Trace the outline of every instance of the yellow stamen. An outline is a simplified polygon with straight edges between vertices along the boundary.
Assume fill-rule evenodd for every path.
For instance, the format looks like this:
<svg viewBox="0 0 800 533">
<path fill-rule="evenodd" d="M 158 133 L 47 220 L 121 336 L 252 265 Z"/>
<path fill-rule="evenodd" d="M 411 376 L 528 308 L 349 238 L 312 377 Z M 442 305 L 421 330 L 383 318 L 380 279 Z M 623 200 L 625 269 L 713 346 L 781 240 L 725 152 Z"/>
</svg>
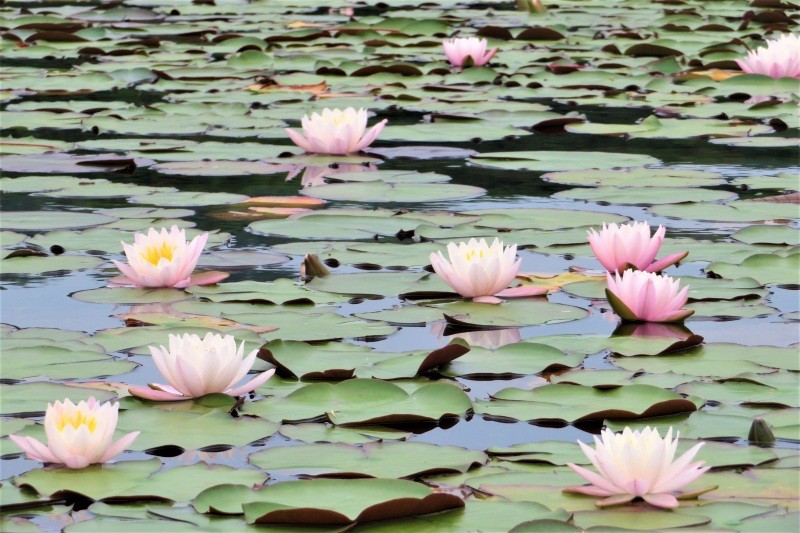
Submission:
<svg viewBox="0 0 800 533">
<path fill-rule="evenodd" d="M 169 243 L 165 242 L 160 246 L 148 246 L 141 254 L 142 258 L 151 264 L 157 266 L 160 260 L 163 258 L 170 262 L 173 260 L 173 253 L 175 249 L 175 246 Z"/>
<path fill-rule="evenodd" d="M 90 433 L 94 432 L 97 425 L 97 421 L 95 415 L 88 415 L 79 411 L 68 415 L 64 415 L 57 421 L 56 426 L 59 432 L 63 430 L 68 425 L 70 425 L 77 429 L 81 426 L 86 426 Z"/>
</svg>

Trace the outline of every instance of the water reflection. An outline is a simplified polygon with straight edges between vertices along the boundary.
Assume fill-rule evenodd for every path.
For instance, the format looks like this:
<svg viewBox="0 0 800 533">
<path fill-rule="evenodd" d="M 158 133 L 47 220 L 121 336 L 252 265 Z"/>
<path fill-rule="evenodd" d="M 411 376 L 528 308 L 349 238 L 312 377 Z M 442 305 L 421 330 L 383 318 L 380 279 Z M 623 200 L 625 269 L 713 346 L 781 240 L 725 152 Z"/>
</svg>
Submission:
<svg viewBox="0 0 800 533">
<path fill-rule="evenodd" d="M 301 183 L 302 188 L 307 188 L 324 185 L 328 183 L 326 178 L 342 173 L 352 173 L 365 172 L 377 170 L 376 165 L 372 163 L 364 164 L 351 164 L 337 164 L 336 166 L 316 165 L 295 168 L 288 173 L 286 177 L 286 181 L 291 181 L 296 178 L 302 170 Z"/>
<path fill-rule="evenodd" d="M 519 328 L 483 330 L 466 330 L 454 327 L 442 319 L 431 324 L 429 332 L 440 340 L 447 337 L 464 339 L 471 346 L 478 346 L 490 350 L 494 350 L 503 346 L 516 343 L 521 341 L 521 333 Z"/>
<path fill-rule="evenodd" d="M 646 323 L 622 323 L 613 331 L 612 336 L 654 337 L 675 339 L 680 340 L 685 340 L 694 335 L 684 324 L 658 323 L 644 322 Z"/>
</svg>

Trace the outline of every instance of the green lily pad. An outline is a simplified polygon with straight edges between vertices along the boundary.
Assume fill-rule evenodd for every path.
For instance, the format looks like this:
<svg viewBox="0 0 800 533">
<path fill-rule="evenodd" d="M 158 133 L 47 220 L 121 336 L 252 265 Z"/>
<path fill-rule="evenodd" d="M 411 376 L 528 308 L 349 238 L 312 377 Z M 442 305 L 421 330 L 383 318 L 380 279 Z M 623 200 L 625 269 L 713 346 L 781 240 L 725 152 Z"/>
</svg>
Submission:
<svg viewBox="0 0 800 533">
<path fill-rule="evenodd" d="M 413 291 L 452 292 L 451 288 L 442 281 L 438 276 L 425 273 L 399 272 L 365 272 L 367 273 L 333 274 L 322 277 L 316 277 L 305 285 L 308 289 L 337 294 L 386 296 L 392 296 Z"/>
<path fill-rule="evenodd" d="M 571 385 L 557 384 L 529 390 L 510 388 L 504 389 L 493 395 L 490 401 L 479 400 L 475 402 L 475 412 L 496 417 L 528 421 L 547 422 L 578 422 L 605 419 L 633 419 L 654 417 L 680 413 L 692 412 L 698 408 L 698 403 L 666 390 L 651 385 L 631 385 L 610 389 L 601 389 Z"/>
<path fill-rule="evenodd" d="M 108 357 L 103 349 L 96 345 L 71 346 L 67 347 L 62 343 L 58 345 L 50 345 L 42 343 L 41 345 L 20 347 L 5 346 L 3 351 L 6 356 L 3 366 L 3 376 L 7 379 L 19 379 L 35 377 L 47 377 L 51 379 L 76 379 L 123 374 L 135 369 L 138 365 L 134 362 Z M 95 347 L 101 350 L 91 349 Z"/>
<path fill-rule="evenodd" d="M 113 398 L 114 394 L 105 390 L 86 387 L 78 387 L 46 382 L 36 382 L 11 385 L 0 384 L 0 415 L 26 415 L 41 414 L 45 412 L 48 402 L 61 401 L 65 398 L 69 398 L 74 402 L 85 400 L 93 396 L 99 401 L 103 401 Z"/>
<path fill-rule="evenodd" d="M 195 286 L 187 288 L 186 292 L 202 299 L 214 302 L 237 302 L 259 304 L 284 305 L 307 305 L 337 303 L 346 302 L 347 298 L 306 289 L 305 287 L 286 279 L 279 279 L 272 282 L 245 281 L 224 283 L 211 286 Z"/>
<path fill-rule="evenodd" d="M 168 470 L 157 472 L 162 464 L 159 459 L 152 460 L 119 462 L 112 465 L 94 465 L 78 470 L 73 470 L 64 468 L 49 470 L 40 469 L 31 471 L 16 477 L 13 482 L 18 486 L 30 486 L 41 495 L 46 496 L 68 492 L 80 494 L 93 500 L 102 500 L 120 498 L 131 500 L 146 500 L 159 499 L 175 501 L 189 501 L 205 490 L 219 485 L 226 480 L 254 485 L 266 480 L 265 474 L 254 470 L 238 469 L 221 465 L 208 466 L 203 464 L 176 467 Z"/>
<path fill-rule="evenodd" d="M 283 398 L 272 398 L 245 405 L 242 411 L 276 421 L 297 422 L 326 419 L 336 425 L 354 426 L 359 425 L 382 425 L 406 422 L 436 422 L 444 418 L 453 418 L 463 415 L 472 405 L 465 393 L 456 386 L 441 382 L 423 385 L 411 394 L 399 386 L 379 380 L 361 379 L 351 379 L 335 384 L 322 383 L 307 385 Z"/>
<path fill-rule="evenodd" d="M 402 430 L 382 427 L 337 427 L 319 423 L 307 423 L 303 424 L 282 425 L 279 432 L 288 438 L 308 443 L 325 442 L 359 444 L 373 441 L 406 440 L 412 434 Z"/>
<path fill-rule="evenodd" d="M 693 170 L 666 168 L 657 168 L 653 169 L 609 170 L 592 170 L 553 172 L 542 175 L 542 179 L 549 182 L 569 185 L 614 187 L 618 188 L 627 187 L 658 187 L 663 188 L 670 187 L 679 187 L 677 188 L 719 185 L 725 183 L 721 175 L 717 173 Z"/>
<path fill-rule="evenodd" d="M 458 301 L 450 303 L 434 304 L 430 306 L 440 310 L 448 322 L 459 326 L 491 328 L 503 328 L 555 323 L 581 319 L 588 314 L 585 310 L 567 305 L 551 303 L 543 298 L 522 298 L 509 300 L 497 305 L 477 303 L 469 301 Z"/>
<path fill-rule="evenodd" d="M 400 202 L 405 203 L 443 201 L 472 198 L 485 194 L 486 190 L 478 187 L 467 185 L 444 183 L 387 183 L 380 180 L 360 183 L 337 183 L 312 187 L 303 190 L 303 194 L 316 198 L 335 201 L 353 201 L 379 203 Z"/>
<path fill-rule="evenodd" d="M 118 218 L 94 213 L 89 213 L 58 211 L 5 211 L 3 215 L 2 226 L 4 230 L 29 231 L 47 231 L 63 229 L 87 228 L 113 222 Z"/>
<path fill-rule="evenodd" d="M 657 206 L 649 209 L 653 214 L 666 217 L 699 220 L 714 222 L 754 222 L 775 220 L 788 221 L 797 217 L 796 205 L 753 201 L 749 200 L 739 200 L 725 204 L 700 204 L 696 203 L 664 205 Z"/>
<path fill-rule="evenodd" d="M 442 446 L 418 442 L 372 442 L 359 447 L 347 444 L 311 444 L 270 448 L 249 456 L 251 463 L 269 472 L 287 471 L 312 476 L 349 478 L 356 477 L 397 478 L 410 478 L 440 473 L 465 472 L 475 465 L 485 464 L 489 458 L 482 452 L 451 446 Z"/>
<path fill-rule="evenodd" d="M 427 486 L 409 481 L 384 479 L 351 479 L 347 480 L 318 479 L 286 482 L 270 485 L 256 492 L 246 486 L 229 485 L 213 488 L 200 494 L 193 505 L 200 512 L 221 512 L 227 514 L 244 514 L 248 523 L 260 524 L 327 525 L 347 525 L 356 522 L 370 522 L 426 514 L 461 507 L 465 504 L 460 498 L 449 494 L 437 493 Z"/>
<path fill-rule="evenodd" d="M 620 167 L 636 167 L 657 164 L 658 160 L 650 156 L 644 155 L 603 152 L 574 152 L 552 151 L 519 151 L 517 152 L 486 152 L 470 158 L 471 162 L 479 166 L 512 170 L 545 171 L 558 171 L 592 169 L 612 169 Z"/>
<path fill-rule="evenodd" d="M 793 246 L 800 245 L 800 237 L 797 230 L 784 225 L 753 225 L 741 229 L 734 233 L 731 237 L 741 242 L 752 244 L 768 244 L 791 245 Z"/>
<path fill-rule="evenodd" d="M 274 235 L 301 239 L 324 240 L 338 240 L 373 239 L 376 235 L 383 236 L 393 236 L 402 230 L 409 231 L 426 222 L 424 220 L 398 216 L 388 213 L 376 211 L 364 211 L 355 213 L 349 213 L 341 212 L 313 213 L 295 217 L 285 220 L 264 220 L 251 223 L 248 227 L 256 234 Z"/>
<path fill-rule="evenodd" d="M 800 370 L 800 364 L 797 360 L 795 348 L 785 348 L 762 346 L 748 346 L 726 343 L 714 343 L 695 347 L 687 350 L 660 355 L 656 357 L 613 358 L 614 365 L 629 370 L 643 370 L 653 373 L 671 372 L 706 377 L 733 377 L 746 372 L 763 373 L 771 373 L 776 369 Z"/>
<path fill-rule="evenodd" d="M 492 351 L 477 347 L 473 347 L 469 353 L 452 362 L 443 370 L 443 374 L 454 377 L 462 377 L 475 379 L 520 377 L 524 375 L 536 374 L 545 371 L 560 370 L 576 366 L 583 360 L 583 356 L 579 354 L 567 355 L 560 350 L 547 345 L 527 342 L 503 346 Z"/>
<path fill-rule="evenodd" d="M 129 448 L 135 450 L 149 450 L 163 446 L 175 446 L 188 450 L 193 450 L 220 446 L 242 446 L 274 434 L 278 429 L 278 425 L 262 419 L 241 417 L 237 419 L 226 413 L 216 410 L 206 413 L 140 408 L 123 410 L 119 416 L 118 429 L 126 431 L 138 430 L 142 432 Z"/>
<path fill-rule="evenodd" d="M 711 202 L 734 199 L 736 195 L 727 191 L 723 191 L 694 188 L 657 187 L 643 188 L 619 188 L 607 186 L 599 186 L 601 187 L 572 189 L 554 194 L 554 198 L 613 203 L 627 205 L 640 205 L 681 204 L 691 202 Z"/>
<path fill-rule="evenodd" d="M 101 258 L 91 256 L 69 255 L 61 255 L 57 256 L 22 256 L 7 258 L 0 260 L 0 268 L 3 274 L 25 274 L 36 275 L 53 272 L 66 271 L 77 271 L 97 268 L 106 261 Z"/>
<path fill-rule="evenodd" d="M 161 192 L 143 195 L 135 195 L 128 200 L 133 203 L 155 205 L 162 207 L 210 206 L 215 205 L 238 204 L 246 201 L 250 198 L 242 194 L 225 193 L 221 192 L 217 193 L 195 192 L 181 191 L 183 192 Z"/>
<path fill-rule="evenodd" d="M 737 265 L 723 262 L 711 263 L 706 270 L 729 279 L 748 275 L 763 284 L 798 284 L 800 280 L 798 273 L 800 269 L 800 253 L 795 252 L 784 257 L 774 254 L 758 254 L 750 256 Z"/>
</svg>

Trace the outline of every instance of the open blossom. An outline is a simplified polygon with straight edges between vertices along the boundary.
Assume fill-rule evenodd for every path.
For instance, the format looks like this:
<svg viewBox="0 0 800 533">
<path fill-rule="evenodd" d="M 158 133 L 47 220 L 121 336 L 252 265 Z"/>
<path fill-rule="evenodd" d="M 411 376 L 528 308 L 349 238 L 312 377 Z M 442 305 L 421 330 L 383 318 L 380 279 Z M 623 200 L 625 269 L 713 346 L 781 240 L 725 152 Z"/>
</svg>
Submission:
<svg viewBox="0 0 800 533">
<path fill-rule="evenodd" d="M 213 393 L 223 393 L 232 396 L 237 396 L 250 392 L 268 380 L 274 373 L 274 369 L 263 372 L 240 386 L 235 386 L 251 369 L 255 361 L 258 350 L 254 350 L 244 357 L 244 341 L 237 347 L 234 337 L 230 335 L 223 336 L 209 332 L 203 339 L 193 334 L 169 335 L 169 348 L 149 346 L 155 364 L 162 375 L 170 384 L 149 384 L 149 387 L 133 386 L 129 387 L 129 391 L 133 396 L 156 401 L 174 401 L 190 399 Z"/>
<path fill-rule="evenodd" d="M 672 428 L 661 438 L 657 429 L 646 428 L 640 431 L 626 427 L 622 433 L 616 434 L 608 428 L 601 433 L 602 440 L 595 436 L 595 450 L 579 441 L 581 448 L 598 472 L 596 473 L 571 463 L 567 465 L 592 484 L 566 488 L 563 492 L 578 493 L 604 498 L 595 502 L 599 507 L 624 504 L 638 497 L 655 506 L 667 508 L 678 507 L 678 501 L 673 493 L 697 479 L 711 467 L 703 467 L 704 461 L 691 462 L 703 443 L 699 443 L 674 461 L 679 437 L 672 439 Z"/>
<path fill-rule="evenodd" d="M 628 268 L 633 268 L 650 272 L 658 272 L 688 256 L 688 252 L 673 254 L 658 261 L 654 261 L 665 236 L 665 230 L 664 226 L 659 226 L 654 235 L 650 236 L 650 225 L 646 222 L 635 222 L 631 224 L 604 224 L 599 233 L 593 229 L 588 230 L 588 239 L 593 252 L 604 268 L 610 272 L 621 272 Z"/>
<path fill-rule="evenodd" d="M 195 237 L 190 243 L 186 241 L 185 231 L 175 225 L 168 231 L 163 227 L 160 232 L 151 227 L 146 234 L 136 233 L 133 244 L 121 243 L 129 264 L 114 260 L 113 262 L 126 278 L 120 282 L 114 281 L 115 285 L 129 283 L 139 287 L 156 288 L 162 287 L 185 288 L 191 284 L 190 277 L 197 264 L 208 237 L 208 232 Z"/>
<path fill-rule="evenodd" d="M 506 288 L 516 276 L 522 261 L 516 259 L 516 244 L 505 247 L 496 237 L 490 247 L 483 238 L 479 241 L 473 238 L 467 243 L 449 243 L 447 247 L 449 262 L 439 251 L 430 255 L 431 264 L 435 272 L 460 295 L 476 299 L 490 301 L 495 300 L 494 295 Z"/>
<path fill-rule="evenodd" d="M 687 301 L 688 286 L 680 289 L 679 280 L 666 276 L 628 269 L 622 275 L 607 273 L 607 286 L 606 293 L 609 303 L 617 315 L 624 321 L 663 322 L 676 322 L 681 321 L 693 314 L 693 310 L 680 309 Z"/>
<path fill-rule="evenodd" d="M 785 34 L 774 40 L 766 40 L 766 46 L 751 50 L 744 59 L 736 59 L 737 64 L 745 73 L 766 75 L 775 78 L 789 77 L 794 78 L 800 78 L 800 36 L 791 34 Z"/>
<path fill-rule="evenodd" d="M 313 112 L 311 116 L 304 115 L 301 121 L 303 135 L 289 128 L 285 130 L 293 142 L 308 153 L 342 155 L 350 154 L 364 149 L 374 142 L 387 123 L 386 118 L 367 131 L 368 111 L 362 108 L 357 111 L 350 107 L 344 110 L 325 108 L 321 114 Z"/>
<path fill-rule="evenodd" d="M 12 435 L 8 437 L 27 454 L 28 458 L 48 463 L 63 464 L 69 468 L 78 469 L 94 463 L 104 463 L 121 453 L 133 442 L 140 432 L 136 431 L 128 434 L 116 441 L 112 442 L 118 419 L 119 404 L 106 403 L 102 405 L 92 397 L 85 401 L 80 401 L 76 406 L 68 399 L 48 405 L 45 416 L 44 425 L 48 443 L 45 445 L 32 437 Z"/>
<path fill-rule="evenodd" d="M 482 38 L 472 37 L 466 38 L 455 38 L 448 40 L 442 42 L 445 54 L 451 65 L 460 69 L 464 67 L 468 57 L 471 58 L 474 66 L 481 66 L 489 62 L 499 49 L 495 48 L 487 52 L 487 40 Z"/>
</svg>

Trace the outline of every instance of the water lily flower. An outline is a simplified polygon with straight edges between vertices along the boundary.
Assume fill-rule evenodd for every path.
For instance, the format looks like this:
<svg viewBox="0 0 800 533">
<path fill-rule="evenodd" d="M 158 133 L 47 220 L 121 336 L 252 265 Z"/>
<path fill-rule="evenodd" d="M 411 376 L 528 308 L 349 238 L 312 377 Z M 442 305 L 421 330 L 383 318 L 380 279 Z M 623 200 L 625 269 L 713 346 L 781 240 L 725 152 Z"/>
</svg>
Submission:
<svg viewBox="0 0 800 533">
<path fill-rule="evenodd" d="M 470 57 L 474 66 L 482 66 L 489 62 L 499 49 L 495 48 L 487 52 L 486 49 L 488 44 L 486 39 L 474 37 L 467 38 L 455 38 L 448 40 L 444 40 L 442 43 L 446 57 L 453 67 L 460 69 L 464 67 Z"/>
<path fill-rule="evenodd" d="M 48 405 L 45 416 L 44 425 L 48 443 L 45 445 L 36 439 L 26 436 L 9 435 L 9 438 L 24 451 L 28 458 L 48 463 L 62 464 L 73 469 L 79 469 L 95 463 L 104 463 L 123 452 L 139 435 L 139 431 L 130 433 L 112 443 L 118 419 L 118 403 L 108 403 L 101 405 L 93 396 L 86 401 L 80 401 L 76 406 L 68 399 Z"/>
<path fill-rule="evenodd" d="M 654 235 L 650 236 L 650 225 L 646 222 L 635 222 L 631 224 L 604 224 L 599 233 L 592 229 L 588 230 L 588 240 L 595 255 L 605 269 L 611 272 L 621 272 L 629 268 L 633 268 L 650 272 L 658 272 L 676 263 L 688 255 L 688 252 L 675 253 L 657 261 L 655 259 L 665 235 L 665 230 L 664 226 L 659 226 Z"/>
<path fill-rule="evenodd" d="M 704 461 L 691 462 L 703 443 L 699 443 L 674 461 L 679 436 L 672 440 L 672 428 L 661 438 L 657 429 L 646 428 L 640 431 L 627 427 L 619 435 L 606 428 L 601 434 L 602 440 L 595 436 L 595 450 L 579 441 L 577 442 L 599 473 L 596 473 L 571 463 L 567 465 L 592 484 L 565 488 L 564 492 L 585 494 L 604 498 L 595 503 L 600 507 L 624 504 L 640 497 L 652 505 L 665 508 L 673 508 L 679 506 L 674 492 L 697 479 L 711 467 L 703 467 Z"/>
<path fill-rule="evenodd" d="M 741 70 L 746 73 L 766 75 L 776 79 L 785 77 L 800 78 L 800 35 L 784 34 L 773 40 L 766 40 L 766 46 L 751 50 L 744 59 L 735 59 Z"/>
<path fill-rule="evenodd" d="M 522 260 L 516 260 L 516 244 L 504 247 L 502 242 L 495 238 L 491 246 L 487 245 L 485 238 L 478 241 L 473 238 L 467 243 L 449 243 L 447 247 L 449 261 L 439 252 L 431 253 L 430 258 L 431 264 L 435 272 L 460 295 L 471 298 L 475 301 L 487 303 L 500 303 L 495 295 L 507 287 L 517 274 Z"/>
<path fill-rule="evenodd" d="M 687 301 L 688 286 L 680 289 L 679 280 L 657 274 L 628 269 L 622 275 L 607 273 L 607 286 L 606 293 L 609 303 L 614 311 L 623 321 L 642 322 L 680 322 L 695 312 L 681 308 Z"/>
<path fill-rule="evenodd" d="M 360 151 L 367 147 L 376 139 L 387 123 L 386 118 L 367 131 L 368 111 L 362 108 L 357 111 L 351 106 L 344 110 L 325 108 L 321 114 L 315 112 L 310 116 L 304 115 L 301 121 L 303 131 L 302 135 L 289 128 L 285 130 L 295 144 L 309 153 L 322 154 L 345 155 Z"/>
<path fill-rule="evenodd" d="M 208 237 L 208 233 L 204 233 L 187 242 L 184 230 L 173 225 L 168 232 L 164 227 L 160 232 L 151 227 L 146 234 L 140 233 L 135 234 L 133 245 L 121 242 L 129 264 L 113 260 L 118 269 L 122 272 L 123 276 L 111 280 L 112 285 L 130 285 L 149 288 L 184 288 L 190 285 L 202 285 L 215 283 L 228 276 L 224 272 L 209 272 L 199 276 L 192 276 Z"/>
<path fill-rule="evenodd" d="M 244 357 L 244 341 L 237 347 L 234 337 L 230 335 L 223 336 L 208 332 L 203 339 L 193 334 L 169 335 L 169 348 L 149 346 L 156 367 L 169 384 L 149 384 L 150 387 L 132 386 L 128 389 L 131 394 L 144 399 L 156 401 L 176 401 L 194 398 L 213 393 L 222 393 L 232 396 L 239 396 L 253 390 L 268 380 L 275 373 L 274 369 L 263 372 L 242 385 L 234 386 L 251 370 L 259 349 L 254 350 Z"/>
</svg>

